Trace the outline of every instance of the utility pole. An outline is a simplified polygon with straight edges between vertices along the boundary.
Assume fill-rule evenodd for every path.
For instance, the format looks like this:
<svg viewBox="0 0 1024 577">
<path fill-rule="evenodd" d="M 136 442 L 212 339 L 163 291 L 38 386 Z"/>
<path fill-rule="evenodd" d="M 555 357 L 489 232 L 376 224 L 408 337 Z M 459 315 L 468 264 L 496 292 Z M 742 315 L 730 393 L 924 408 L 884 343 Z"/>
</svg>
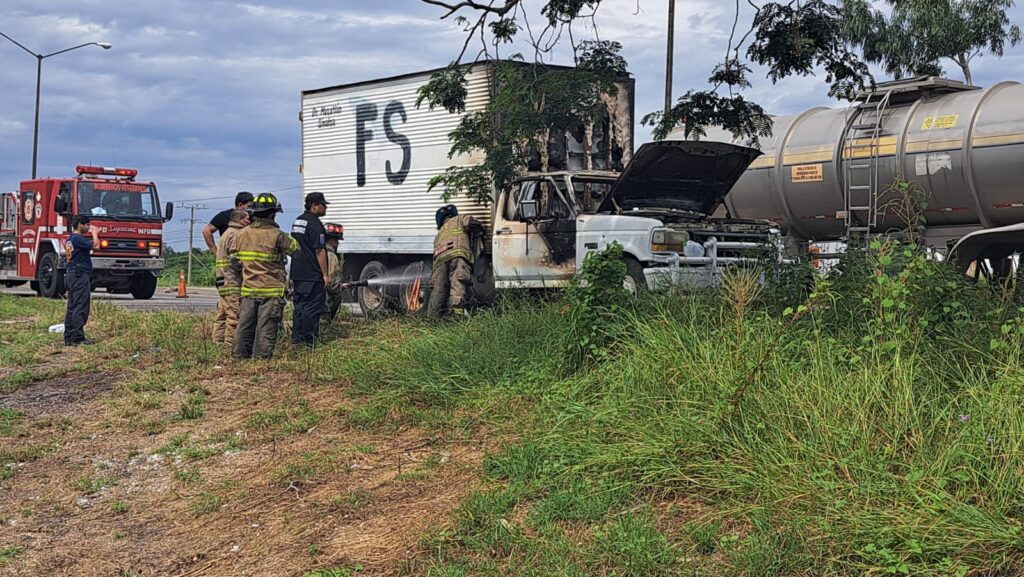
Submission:
<svg viewBox="0 0 1024 577">
<path fill-rule="evenodd" d="M 190 210 L 190 217 L 186 219 L 182 219 L 183 223 L 187 222 L 189 226 L 188 263 L 187 268 L 187 285 L 191 286 L 191 278 L 193 254 L 193 247 L 194 225 L 196 221 L 195 212 L 198 209 L 202 210 L 208 207 L 204 204 L 191 204 L 181 203 L 178 207 Z"/>
<path fill-rule="evenodd" d="M 672 106 L 673 61 L 674 43 L 675 11 L 676 0 L 669 0 L 668 7 L 668 23 L 667 46 L 666 71 L 665 98 L 665 106 L 664 111 L 667 116 Z"/>
</svg>

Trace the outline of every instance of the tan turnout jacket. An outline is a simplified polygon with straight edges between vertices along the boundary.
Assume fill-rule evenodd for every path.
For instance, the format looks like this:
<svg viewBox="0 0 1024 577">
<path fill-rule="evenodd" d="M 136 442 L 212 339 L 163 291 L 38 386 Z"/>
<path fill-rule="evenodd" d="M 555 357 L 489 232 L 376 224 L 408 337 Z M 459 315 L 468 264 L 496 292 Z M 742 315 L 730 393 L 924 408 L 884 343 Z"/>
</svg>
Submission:
<svg viewBox="0 0 1024 577">
<path fill-rule="evenodd" d="M 284 296 L 287 282 L 285 266 L 285 255 L 290 255 L 300 250 L 297 241 L 290 235 L 282 231 L 272 219 L 262 218 L 254 218 L 252 224 L 237 231 L 235 235 L 235 255 L 242 265 L 242 279 L 240 292 L 242 297 L 267 298 Z"/>
</svg>

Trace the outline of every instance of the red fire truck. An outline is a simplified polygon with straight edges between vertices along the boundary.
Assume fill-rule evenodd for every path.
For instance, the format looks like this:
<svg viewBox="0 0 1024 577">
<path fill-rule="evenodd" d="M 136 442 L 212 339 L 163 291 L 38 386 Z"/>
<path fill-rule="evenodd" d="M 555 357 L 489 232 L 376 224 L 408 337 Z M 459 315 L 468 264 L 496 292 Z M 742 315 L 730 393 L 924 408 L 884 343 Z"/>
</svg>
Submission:
<svg viewBox="0 0 1024 577">
<path fill-rule="evenodd" d="M 163 267 L 162 225 L 172 217 L 173 207 L 169 201 L 161 214 L 156 186 L 151 182 L 136 182 L 138 170 L 78 165 L 76 178 L 47 178 L 23 181 L 18 191 L 0 194 L 0 282 L 9 287 L 29 283 L 42 297 L 61 298 L 66 291 L 64 276 L 66 261 L 64 245 L 70 233 L 71 218 L 77 215 L 88 215 L 93 226 L 98 228 L 100 243 L 93 251 L 92 289 L 105 288 L 112 293 L 130 293 L 137 299 L 150 299 L 155 292 L 157 278 Z"/>
</svg>

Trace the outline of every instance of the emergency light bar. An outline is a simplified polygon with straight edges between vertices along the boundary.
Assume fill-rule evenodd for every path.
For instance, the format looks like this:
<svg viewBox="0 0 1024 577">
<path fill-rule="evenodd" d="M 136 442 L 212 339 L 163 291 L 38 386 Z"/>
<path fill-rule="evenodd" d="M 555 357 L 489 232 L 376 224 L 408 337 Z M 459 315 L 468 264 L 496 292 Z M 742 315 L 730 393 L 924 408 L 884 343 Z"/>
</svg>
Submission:
<svg viewBox="0 0 1024 577">
<path fill-rule="evenodd" d="M 126 177 L 127 178 L 132 179 L 136 177 L 138 173 L 137 169 L 106 167 L 80 165 L 75 168 L 79 175 L 87 174 L 92 175 L 105 175 Z"/>
</svg>

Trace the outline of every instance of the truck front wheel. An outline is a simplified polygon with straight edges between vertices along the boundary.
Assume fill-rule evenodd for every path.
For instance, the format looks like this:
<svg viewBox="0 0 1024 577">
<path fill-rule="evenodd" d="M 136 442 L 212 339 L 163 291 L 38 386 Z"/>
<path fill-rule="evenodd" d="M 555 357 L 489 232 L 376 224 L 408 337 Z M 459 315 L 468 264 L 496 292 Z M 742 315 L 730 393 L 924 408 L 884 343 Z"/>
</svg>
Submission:
<svg viewBox="0 0 1024 577">
<path fill-rule="evenodd" d="M 130 291 L 134 299 L 141 300 L 149 300 L 155 293 L 157 286 L 157 277 L 150 273 L 142 273 L 137 275 L 133 278 Z"/>
<path fill-rule="evenodd" d="M 41 257 L 37 270 L 37 281 L 40 295 L 47 298 L 59 298 L 63 297 L 66 291 L 65 281 L 63 272 L 58 267 L 58 257 L 56 253 L 52 252 L 48 252 Z"/>
<path fill-rule="evenodd" d="M 648 287 L 643 270 L 643 265 L 637 260 L 629 255 L 624 258 L 627 273 L 623 281 L 623 288 L 628 292 L 634 295 L 648 291 Z"/>
</svg>

